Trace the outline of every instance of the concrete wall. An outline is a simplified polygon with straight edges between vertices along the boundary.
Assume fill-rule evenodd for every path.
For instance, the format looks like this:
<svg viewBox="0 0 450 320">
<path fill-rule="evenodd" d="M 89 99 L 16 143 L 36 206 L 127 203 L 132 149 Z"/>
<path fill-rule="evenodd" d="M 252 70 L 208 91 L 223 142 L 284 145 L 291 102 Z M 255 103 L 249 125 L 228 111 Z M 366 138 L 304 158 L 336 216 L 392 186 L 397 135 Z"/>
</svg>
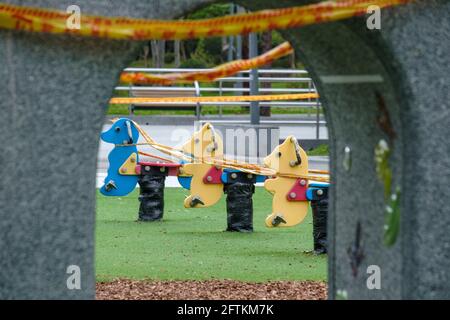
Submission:
<svg viewBox="0 0 450 320">
<path fill-rule="evenodd" d="M 450 222 L 445 196 L 450 194 L 449 91 L 448 53 L 450 49 L 449 2 L 432 0 L 382 11 L 382 31 L 368 31 L 363 18 L 285 31 L 285 36 L 295 45 L 299 59 L 305 62 L 319 88 L 324 103 L 331 136 L 333 189 L 330 216 L 331 250 L 329 267 L 330 297 L 335 297 L 336 290 L 346 290 L 349 298 L 449 298 L 450 282 L 445 270 L 450 264 L 450 234 L 447 230 Z M 139 43 L 87 39 L 0 31 L 0 73 L 5 82 L 0 88 L 0 132 L 5 140 L 0 160 L 0 298 L 94 298 L 94 249 L 95 169 L 98 138 L 107 103 L 121 68 L 135 57 Z M 375 175 L 374 148 L 379 139 L 388 137 L 385 126 L 379 121 L 380 107 L 375 97 L 376 90 L 383 98 L 397 138 L 392 139 L 394 183 L 402 188 L 402 218 L 400 238 L 392 249 L 382 245 L 384 215 L 384 200 L 382 186 Z M 64 9 L 71 4 L 79 4 L 83 13 L 169 18 L 178 16 L 208 2 L 200 0 L 142 1 L 41 1 L 8 1 L 9 2 Z M 356 277 L 352 275 L 348 250 L 355 240 L 357 222 L 361 225 L 364 257 Z M 380 265 L 382 272 L 382 290 L 366 289 L 366 267 L 372 264 Z M 73 264 L 81 266 L 82 290 L 68 290 L 66 268 Z M 371 75 L 383 81 L 346 84 L 332 83 L 335 75 Z M 273 1 L 240 1 L 250 9 L 274 7 Z M 342 166 L 344 146 L 352 149 L 352 168 L 347 172 Z M 309 2 L 282 0 L 275 5 L 288 6 Z"/>
</svg>

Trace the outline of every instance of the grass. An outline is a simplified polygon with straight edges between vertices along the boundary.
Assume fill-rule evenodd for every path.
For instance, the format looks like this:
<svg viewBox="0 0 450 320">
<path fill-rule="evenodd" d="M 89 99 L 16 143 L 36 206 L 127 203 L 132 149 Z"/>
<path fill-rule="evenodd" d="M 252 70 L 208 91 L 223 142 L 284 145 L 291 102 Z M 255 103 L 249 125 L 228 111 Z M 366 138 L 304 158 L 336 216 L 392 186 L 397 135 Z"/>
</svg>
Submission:
<svg viewBox="0 0 450 320">
<path fill-rule="evenodd" d="M 326 280 L 326 257 L 303 253 L 312 248 L 312 222 L 310 213 L 302 224 L 292 228 L 269 229 L 264 226 L 264 220 L 271 208 L 271 198 L 263 188 L 258 188 L 254 196 L 254 224 L 255 232 L 250 234 L 223 232 L 226 227 L 225 196 L 221 199 L 220 203 L 210 208 L 198 209 L 185 209 L 182 204 L 186 191 L 180 188 L 167 188 L 165 192 L 165 213 L 163 222 L 143 223 L 136 223 L 138 208 L 138 190 L 126 197 L 110 198 L 98 194 L 97 201 L 96 246 L 96 272 L 98 281 L 107 281 L 116 278 L 171 280 L 231 279 L 256 282 L 272 280 Z"/>
</svg>

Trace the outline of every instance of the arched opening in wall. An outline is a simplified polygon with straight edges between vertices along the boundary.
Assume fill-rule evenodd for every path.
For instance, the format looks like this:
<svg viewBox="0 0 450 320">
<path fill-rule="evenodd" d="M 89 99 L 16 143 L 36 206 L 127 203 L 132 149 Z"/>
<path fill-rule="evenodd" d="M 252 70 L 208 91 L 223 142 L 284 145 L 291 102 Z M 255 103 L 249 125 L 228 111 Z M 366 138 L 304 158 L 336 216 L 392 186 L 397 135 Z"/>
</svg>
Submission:
<svg viewBox="0 0 450 320">
<path fill-rule="evenodd" d="M 137 289 L 135 297 L 158 298 L 194 298 L 198 297 L 239 299 L 244 298 L 263 299 L 284 297 L 290 299 L 326 298 L 327 254 L 318 255 L 326 230 L 326 203 L 315 201 L 315 209 L 323 221 L 315 221 L 315 236 L 312 211 L 309 207 L 305 220 L 295 226 L 270 228 L 266 227 L 266 217 L 273 214 L 273 197 L 264 187 L 263 178 L 251 182 L 256 188 L 247 192 L 247 199 L 233 199 L 229 192 L 223 194 L 223 172 L 220 186 L 216 185 L 214 190 L 206 189 L 206 193 L 219 193 L 220 201 L 204 208 L 186 208 L 186 198 L 194 194 L 181 186 L 194 181 L 178 177 L 186 170 L 177 166 L 181 159 L 142 144 L 146 142 L 141 132 L 136 131 L 133 121 L 159 144 L 173 148 L 182 148 L 186 141 L 195 141 L 194 132 L 209 123 L 223 142 L 225 157 L 264 166 L 264 158 L 287 139 L 295 138 L 308 155 L 309 169 L 323 171 L 329 170 L 328 135 L 320 99 L 309 98 L 306 101 L 261 102 L 258 125 L 251 123 L 252 103 L 228 103 L 206 102 L 199 107 L 194 103 L 168 103 L 118 104 L 110 105 L 102 131 L 106 132 L 100 142 L 97 170 L 97 186 L 100 190 L 97 195 L 96 234 L 96 259 L 97 295 L 101 298 L 112 298 L 112 292 L 119 292 L 132 284 Z M 287 40 L 293 42 L 288 32 L 273 31 L 261 34 L 255 40 L 247 36 L 241 36 L 182 41 L 152 41 L 145 43 L 132 63 L 123 71 L 167 74 L 209 68 L 232 60 L 249 58 L 250 48 L 253 44 L 260 55 Z M 238 96 L 253 95 L 250 73 L 244 72 L 209 83 L 162 85 L 131 85 L 118 82 L 114 95 L 118 97 L 191 97 Z M 300 55 L 287 56 L 259 69 L 258 95 L 317 92 L 316 87 Z M 191 19 L 219 16 L 246 10 L 242 7 L 229 4 L 212 4 L 184 17 Z M 136 149 L 114 148 L 114 144 L 128 144 L 130 139 Z M 129 192 L 121 192 L 121 183 L 133 185 Z M 120 174 L 110 174 L 111 167 Z M 147 290 L 157 285 L 157 290 Z M 293 191 L 280 188 L 281 192 Z"/>
<path fill-rule="evenodd" d="M 441 171 L 449 153 L 444 140 L 448 129 L 445 116 L 439 108 L 447 102 L 443 94 L 427 95 L 422 93 L 444 88 L 447 75 L 440 62 L 444 51 L 427 44 L 445 39 L 447 29 L 442 27 L 449 6 L 441 1 L 433 1 L 423 10 L 424 1 L 386 10 L 382 31 L 367 29 L 365 18 L 354 18 L 338 22 L 320 24 L 282 32 L 295 47 L 299 58 L 304 63 L 319 90 L 330 132 L 330 150 L 332 179 L 329 216 L 329 297 L 334 298 L 337 291 L 348 292 L 348 298 L 446 297 L 448 289 L 442 281 L 446 273 L 438 267 L 446 264 L 447 255 L 428 255 L 428 248 L 441 249 L 436 243 L 445 243 L 446 235 L 439 227 L 447 222 L 445 213 L 448 182 Z M 8 86 L 2 87 L 2 107 L 6 110 L 2 125 L 11 141 L 4 149 L 5 165 L 1 167 L 4 172 L 2 199 L 4 241 L 0 250 L 5 258 L 1 295 L 8 298 L 92 298 L 94 290 L 93 261 L 94 254 L 95 154 L 98 150 L 98 139 L 106 107 L 119 72 L 140 43 L 19 31 L 2 31 L 3 56 L 6 64 L 5 75 L 9 77 Z M 178 0 L 156 12 L 145 3 L 134 2 L 123 15 L 148 18 L 158 16 L 169 19 L 205 1 Z M 383 271 L 383 290 L 371 290 L 367 285 L 367 272 L 374 266 Z M 205 265 L 205 260 L 193 260 L 191 254 L 209 233 L 201 229 L 184 257 L 193 267 Z M 276 4 L 250 0 L 247 4 L 251 10 L 311 2 L 307 1 L 280 1 Z M 119 15 L 122 7 L 88 2 L 93 13 Z M 80 269 L 81 290 L 72 290 L 67 284 L 64 271 Z M 131 229 L 124 228 L 109 235 L 120 240 L 129 239 L 130 230 L 139 236 L 145 232 L 134 223 Z M 99 273 L 99 279 L 121 275 L 128 260 L 122 263 L 110 258 L 109 262 L 117 271 Z M 149 256 L 157 246 L 133 248 L 140 258 Z M 232 235 L 215 233 L 218 243 L 235 244 Z M 111 255 L 107 242 L 97 242 L 97 255 Z M 169 236 L 167 229 L 160 229 L 166 243 L 172 245 L 181 239 Z M 121 221 L 106 218 L 98 235 Z M 135 140 L 125 122 L 123 145 Z M 395 224 L 384 224 L 389 211 L 396 212 Z M 269 247 L 271 260 L 275 265 L 279 248 Z M 256 253 L 267 248 L 259 244 L 247 252 Z M 423 43 L 418 44 L 409 34 L 419 34 Z M 384 173 L 389 179 L 380 178 L 379 169 L 387 169 Z M 194 221 L 186 215 L 191 225 L 198 225 L 201 217 Z M 158 272 L 164 273 L 167 264 L 160 264 Z M 240 263 L 236 268 L 248 271 L 248 266 Z M 144 269 L 154 266 L 141 259 Z M 387 157 L 379 161 L 380 148 Z M 109 206 L 115 208 L 123 205 L 118 202 Z M 170 2 L 154 1 L 162 6 Z M 166 247 L 163 254 L 174 252 Z M 256 237 L 271 242 L 258 233 Z M 78 86 L 75 91 L 69 80 Z"/>
</svg>

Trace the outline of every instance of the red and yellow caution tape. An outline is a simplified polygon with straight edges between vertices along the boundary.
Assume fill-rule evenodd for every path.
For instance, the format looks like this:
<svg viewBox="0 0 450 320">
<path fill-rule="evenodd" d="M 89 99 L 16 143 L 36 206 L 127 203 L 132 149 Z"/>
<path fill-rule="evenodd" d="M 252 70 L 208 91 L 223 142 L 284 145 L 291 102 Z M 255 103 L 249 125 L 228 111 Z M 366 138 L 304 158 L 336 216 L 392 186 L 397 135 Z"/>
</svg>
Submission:
<svg viewBox="0 0 450 320">
<path fill-rule="evenodd" d="M 140 125 L 133 121 L 133 123 L 142 137 L 147 142 L 138 143 L 133 145 L 148 145 L 156 150 L 185 162 L 189 162 L 204 163 L 216 166 L 222 168 L 232 169 L 253 174 L 271 176 L 280 176 L 285 177 L 309 179 L 322 182 L 329 182 L 329 172 L 322 170 L 309 170 L 308 175 L 289 175 L 281 174 L 274 169 L 264 167 L 258 164 L 247 163 L 233 159 L 229 159 L 222 157 L 195 157 L 192 155 L 187 155 L 180 149 L 165 145 L 157 142 L 149 136 L 147 132 L 140 127 Z M 151 157 L 155 156 L 150 153 L 146 153 L 139 151 L 140 154 Z M 157 156 L 156 158 L 164 159 L 164 160 L 172 162 L 170 159 L 164 158 Z"/>
<path fill-rule="evenodd" d="M 273 49 L 257 57 L 245 60 L 236 60 L 216 67 L 206 71 L 178 73 L 159 75 L 137 72 L 125 72 L 121 74 L 120 81 L 129 84 L 156 84 L 167 85 L 173 83 L 189 83 L 194 81 L 205 82 L 210 82 L 215 80 L 215 79 L 233 75 L 241 71 L 257 68 L 273 62 L 275 60 L 292 53 L 293 49 L 288 41 Z"/>
<path fill-rule="evenodd" d="M 133 98 L 125 97 L 115 97 L 110 99 L 110 104 L 134 104 L 157 103 L 186 103 L 219 102 L 239 102 L 262 101 L 273 101 L 296 100 L 315 99 L 320 97 L 317 93 L 306 93 L 302 94 L 290 94 L 268 95 L 234 96 L 223 96 L 201 97 L 159 97 L 155 98 L 149 97 L 137 97 Z"/>
<path fill-rule="evenodd" d="M 320 3 L 302 6 L 279 9 L 258 11 L 253 13 L 234 15 L 217 18 L 198 20 L 155 20 L 137 19 L 122 17 L 110 17 L 94 16 L 81 13 L 80 29 L 69 29 L 66 21 L 71 15 L 63 11 L 5 4 L 0 4 L 0 28 L 8 29 L 57 34 L 75 34 L 80 36 L 131 40 L 170 39 L 185 39 L 242 34 L 247 34 L 251 32 L 260 32 L 275 29 L 284 29 L 325 22 L 335 21 L 366 14 L 367 6 L 376 5 L 381 8 L 403 4 L 413 0 L 341 0 L 337 1 L 325 1 Z"/>
</svg>

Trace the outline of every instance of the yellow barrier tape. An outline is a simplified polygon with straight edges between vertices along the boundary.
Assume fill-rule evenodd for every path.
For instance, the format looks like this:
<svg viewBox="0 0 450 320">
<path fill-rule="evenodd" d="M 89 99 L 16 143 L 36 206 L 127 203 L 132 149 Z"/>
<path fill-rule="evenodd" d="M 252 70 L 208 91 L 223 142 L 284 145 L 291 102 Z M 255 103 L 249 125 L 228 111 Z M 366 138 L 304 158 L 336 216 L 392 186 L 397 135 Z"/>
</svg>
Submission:
<svg viewBox="0 0 450 320">
<path fill-rule="evenodd" d="M 0 4 L 0 28 L 57 34 L 74 34 L 82 36 L 129 40 L 172 39 L 185 39 L 242 34 L 247 34 L 251 32 L 260 32 L 275 29 L 284 29 L 325 22 L 335 21 L 365 14 L 369 5 L 376 5 L 381 8 L 403 4 L 413 0 L 341 0 L 339 1 L 325 1 L 320 3 L 295 7 L 271 10 L 265 10 L 247 14 L 234 15 L 218 18 L 198 20 L 151 20 L 120 17 L 104 17 L 81 14 L 81 23 L 79 29 L 69 29 L 66 24 L 70 14 L 62 11 L 4 4 Z"/>
<path fill-rule="evenodd" d="M 257 68 L 270 63 L 275 60 L 292 53 L 293 49 L 289 42 L 286 42 L 255 58 L 244 60 L 236 60 L 216 67 L 207 71 L 193 72 L 179 73 L 159 75 L 137 72 L 125 72 L 121 74 L 120 81 L 127 84 L 161 84 L 166 85 L 174 83 L 187 83 L 196 81 L 203 82 L 210 82 L 215 80 L 215 79 L 233 75 L 241 71 Z"/>
<path fill-rule="evenodd" d="M 156 103 L 186 103 L 219 102 L 239 102 L 262 101 L 298 100 L 311 99 L 319 98 L 318 93 L 306 93 L 304 94 L 290 94 L 268 95 L 239 96 L 224 96 L 202 97 L 158 97 L 153 98 L 149 97 L 137 98 L 119 97 L 111 98 L 109 104 L 133 104 Z"/>
</svg>

